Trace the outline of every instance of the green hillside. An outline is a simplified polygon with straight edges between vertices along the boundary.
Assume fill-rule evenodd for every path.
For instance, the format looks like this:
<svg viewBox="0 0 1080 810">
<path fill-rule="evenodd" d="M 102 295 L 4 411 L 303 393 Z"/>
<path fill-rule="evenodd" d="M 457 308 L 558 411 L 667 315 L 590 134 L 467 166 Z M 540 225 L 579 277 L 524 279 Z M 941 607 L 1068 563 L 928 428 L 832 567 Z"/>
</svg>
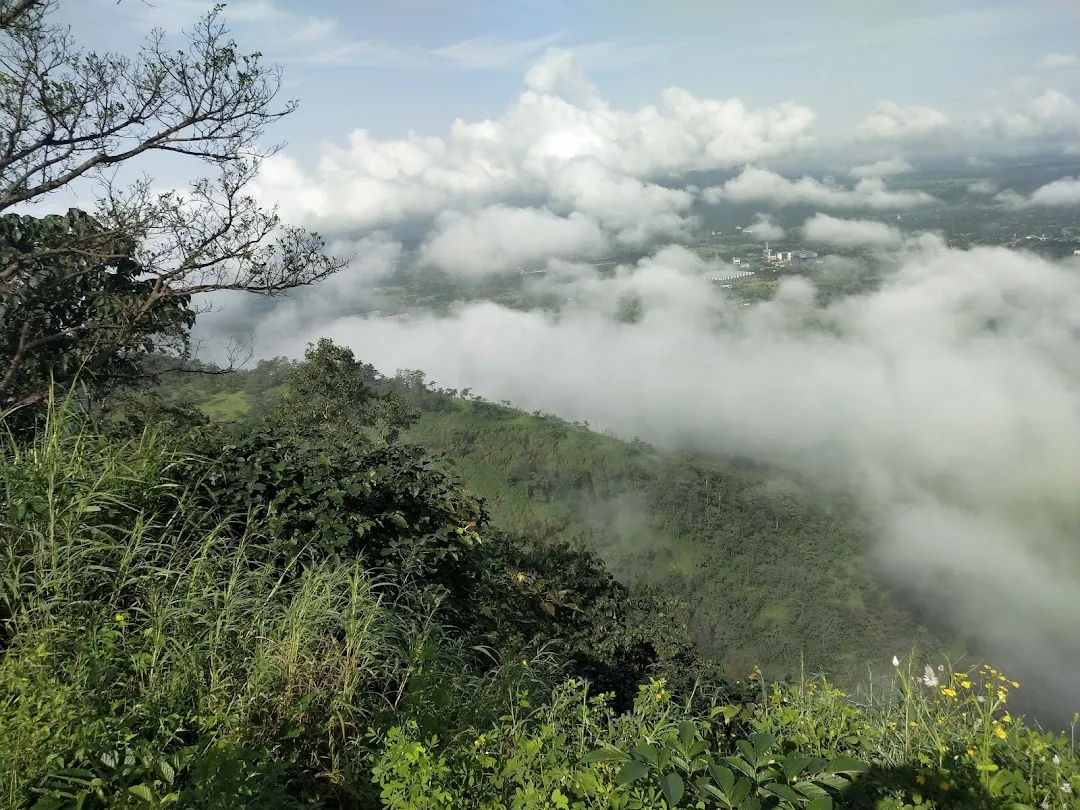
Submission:
<svg viewBox="0 0 1080 810">
<path fill-rule="evenodd" d="M 782 677 L 800 670 L 827 671 L 843 683 L 865 675 L 868 662 L 885 662 L 897 651 L 940 645 L 875 577 L 864 560 L 869 537 L 854 510 L 829 503 L 803 483 L 740 464 L 661 452 L 640 441 L 626 442 L 550 415 L 534 414 L 417 385 L 414 378 L 406 393 L 422 414 L 404 438 L 443 456 L 470 489 L 484 500 L 497 526 L 538 541 L 573 540 L 598 554 L 621 581 L 650 583 L 684 603 L 690 632 L 704 654 L 720 661 L 734 677 L 760 664 L 767 676 Z M 254 371 L 211 377 L 186 375 L 163 389 L 172 401 L 194 401 L 215 420 L 242 420 L 251 412 L 265 412 L 280 395 L 275 360 Z"/>
</svg>

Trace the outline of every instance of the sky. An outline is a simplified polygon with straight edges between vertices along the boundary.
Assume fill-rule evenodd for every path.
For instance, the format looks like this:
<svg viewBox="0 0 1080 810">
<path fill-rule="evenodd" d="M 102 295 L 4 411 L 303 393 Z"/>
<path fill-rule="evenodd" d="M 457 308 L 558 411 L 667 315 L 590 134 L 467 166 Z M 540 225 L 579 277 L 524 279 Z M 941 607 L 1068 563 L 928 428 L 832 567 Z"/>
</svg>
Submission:
<svg viewBox="0 0 1080 810">
<path fill-rule="evenodd" d="M 752 107 L 791 101 L 812 108 L 829 127 L 852 127 L 882 101 L 938 107 L 952 114 L 981 112 L 1052 88 L 1076 96 L 1080 5 L 1076 0 L 819 0 L 767 0 L 751 3 L 693 0 L 421 0 L 233 0 L 225 10 L 238 41 L 287 67 L 287 92 L 302 99 L 302 112 L 283 125 L 295 150 L 304 154 L 319 139 L 341 140 L 351 129 L 364 128 L 379 138 L 398 138 L 411 131 L 442 135 L 456 118 L 479 120 L 497 116 L 519 93 L 524 72 L 550 46 L 572 49 L 607 101 L 620 108 L 636 108 L 655 101 L 664 88 L 677 85 L 702 98 L 739 98 Z M 80 37 L 114 49 L 124 49 L 152 24 L 171 32 L 190 24 L 209 4 L 200 0 L 83 0 L 95 10 L 88 17 L 69 3 L 68 16 L 77 14 Z"/>
</svg>

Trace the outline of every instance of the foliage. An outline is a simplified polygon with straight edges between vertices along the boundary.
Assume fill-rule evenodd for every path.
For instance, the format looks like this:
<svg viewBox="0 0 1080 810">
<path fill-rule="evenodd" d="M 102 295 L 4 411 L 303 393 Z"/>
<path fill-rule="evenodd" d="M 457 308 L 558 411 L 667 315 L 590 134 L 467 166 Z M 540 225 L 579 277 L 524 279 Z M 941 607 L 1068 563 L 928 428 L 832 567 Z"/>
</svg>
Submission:
<svg viewBox="0 0 1080 810">
<path fill-rule="evenodd" d="M 391 442 L 414 422 L 418 413 L 396 392 L 379 385 L 380 378 L 374 367 L 358 362 L 350 349 L 334 345 L 330 340 L 324 338 L 306 351 L 304 363 L 291 370 L 284 379 L 281 400 L 267 415 L 268 424 L 301 437 L 322 437 L 335 444 L 359 441 L 365 439 Z"/>
<path fill-rule="evenodd" d="M 1007 714 L 1015 685 L 993 669 L 896 669 L 893 684 L 851 697 L 822 680 L 769 683 L 756 671 L 741 693 L 713 679 L 690 647 L 676 603 L 614 581 L 596 557 L 568 543 L 534 544 L 487 526 L 481 505 L 415 447 L 354 445 L 329 449 L 265 428 L 223 447 L 224 434 L 193 419 L 184 431 L 132 433 L 129 421 L 110 422 L 110 434 L 95 434 L 70 400 L 54 401 L 33 441 L 10 441 L 0 456 L 0 627 L 0 803 L 15 807 L 413 807 L 496 808 L 831 807 L 1070 807 L 1080 768 L 1074 743 Z M 351 516 L 370 524 L 362 532 L 340 528 Z M 473 515 L 477 526 L 456 525 Z"/>
<path fill-rule="evenodd" d="M 147 353 L 169 351 L 184 364 L 194 295 L 227 290 L 272 295 L 325 278 L 348 262 L 324 255 L 322 237 L 285 224 L 245 191 L 269 150 L 260 145 L 265 127 L 295 109 L 295 103 L 275 104 L 281 81 L 278 68 L 262 64 L 259 54 L 241 55 L 221 21 L 222 6 L 214 6 L 187 35 L 188 49 L 165 47 L 163 31 L 155 31 L 135 58 L 81 51 L 67 28 L 53 22 L 54 0 L 5 0 L 0 13 L 0 127 L 5 137 L 0 152 L 0 406 L 43 406 L 51 384 L 63 392 L 78 377 L 89 391 L 141 377 Z M 149 177 L 124 190 L 107 179 L 114 169 L 153 152 L 182 155 L 218 169 L 217 178 L 196 178 L 186 191 L 155 192 Z M 48 194 L 80 184 L 95 184 L 96 211 L 37 217 L 13 213 L 14 207 L 42 201 Z"/>
<path fill-rule="evenodd" d="M 986 748 L 983 730 L 936 713 L 935 704 L 927 695 L 871 706 L 844 697 L 847 721 L 852 730 L 894 726 L 908 713 L 927 708 L 938 734 L 948 734 L 954 747 L 941 751 L 935 738 L 909 734 L 905 756 L 893 762 L 894 746 L 884 738 L 864 747 L 858 734 L 836 746 L 836 738 L 794 737 L 768 730 L 778 709 L 788 701 L 798 701 L 806 713 L 800 720 L 810 727 L 829 725 L 837 693 L 822 700 L 812 683 L 765 689 L 761 701 L 715 706 L 703 713 L 673 703 L 662 680 L 643 685 L 631 711 L 620 716 L 611 711 L 601 695 L 592 695 L 578 682 L 560 684 L 549 702 L 537 707 L 521 700 L 493 726 L 473 730 L 474 739 L 448 743 L 439 736 L 422 736 L 408 723 L 377 734 L 384 753 L 373 771 L 386 807 L 526 808 L 832 808 L 1068 808 L 1077 806 L 1071 787 L 1080 779 L 1078 751 L 1066 737 L 1047 734 L 1011 718 L 1005 736 L 990 732 L 995 741 Z M 898 682 L 892 684 L 894 695 L 904 696 Z"/>
<path fill-rule="evenodd" d="M 119 234 L 106 232 L 99 222 L 75 208 L 65 214 L 36 217 L 12 214 L 0 216 L 0 288 L 0 372 L 0 410 L 32 402 L 48 390 L 53 380 L 70 381 L 77 375 L 83 385 L 103 391 L 118 384 L 144 378 L 148 371 L 141 360 L 154 352 L 187 350 L 187 331 L 195 323 L 189 296 L 166 298 L 153 295 L 154 281 L 143 277 L 144 268 L 135 260 L 135 245 Z"/>
<path fill-rule="evenodd" d="M 620 582 L 645 586 L 681 604 L 677 617 L 704 656 L 719 661 L 730 678 L 741 678 L 759 660 L 771 679 L 797 673 L 801 665 L 829 672 L 846 687 L 865 677 L 866 659 L 885 660 L 897 647 L 908 648 L 916 641 L 929 651 L 943 648 L 902 600 L 886 588 L 866 564 L 869 536 L 852 507 L 819 496 L 810 482 L 796 481 L 729 459 L 712 460 L 656 450 L 643 442 L 627 442 L 547 414 L 531 414 L 474 398 L 467 392 L 438 390 L 418 372 L 400 371 L 392 383 L 422 414 L 402 438 L 443 456 L 453 474 L 483 499 L 493 526 L 540 549 L 566 544 L 592 552 Z M 238 428 L 257 422 L 257 411 L 276 401 L 291 362 L 281 359 L 263 362 L 251 372 L 209 377 L 173 376 L 161 391 L 170 402 L 192 402 L 217 411 L 230 393 L 242 393 L 253 412 L 240 415 Z"/>
</svg>

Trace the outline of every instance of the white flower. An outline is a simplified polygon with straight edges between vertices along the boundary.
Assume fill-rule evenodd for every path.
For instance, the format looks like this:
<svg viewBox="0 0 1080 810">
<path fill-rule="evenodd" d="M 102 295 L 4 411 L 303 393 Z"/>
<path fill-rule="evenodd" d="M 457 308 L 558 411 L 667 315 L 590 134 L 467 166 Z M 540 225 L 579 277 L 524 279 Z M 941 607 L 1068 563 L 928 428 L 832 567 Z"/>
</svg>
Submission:
<svg viewBox="0 0 1080 810">
<path fill-rule="evenodd" d="M 943 665 L 939 665 L 937 668 L 938 672 L 944 672 L 944 667 Z"/>
<path fill-rule="evenodd" d="M 921 682 L 928 687 L 934 687 L 938 686 L 939 681 L 932 667 L 928 663 L 925 667 L 923 676 Z"/>
<path fill-rule="evenodd" d="M 977 698 L 978 703 L 984 703 L 985 701 L 985 697 L 981 695 L 980 694 Z"/>
<path fill-rule="evenodd" d="M 1059 756 L 1055 754 L 1052 759 L 1052 763 L 1056 766 L 1060 765 L 1060 758 Z"/>
<path fill-rule="evenodd" d="M 899 667 L 900 662 L 899 661 L 898 657 L 894 655 L 892 659 L 892 665 L 895 667 Z"/>
<path fill-rule="evenodd" d="M 1072 794 L 1072 787 L 1070 783 L 1064 780 L 1061 785 L 1061 792 L 1068 794 Z"/>
</svg>

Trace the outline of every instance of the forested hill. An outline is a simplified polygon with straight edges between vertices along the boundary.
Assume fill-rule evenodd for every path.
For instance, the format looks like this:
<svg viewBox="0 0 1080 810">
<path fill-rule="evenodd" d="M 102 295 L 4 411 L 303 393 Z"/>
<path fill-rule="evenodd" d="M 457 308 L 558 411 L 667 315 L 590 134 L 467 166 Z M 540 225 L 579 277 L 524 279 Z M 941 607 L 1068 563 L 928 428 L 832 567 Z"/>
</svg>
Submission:
<svg viewBox="0 0 1080 810">
<path fill-rule="evenodd" d="M 488 506 L 495 526 L 545 543 L 562 538 L 580 542 L 600 555 L 620 580 L 654 584 L 686 605 L 686 621 L 703 654 L 718 659 L 734 678 L 760 665 L 767 676 L 783 677 L 799 670 L 825 671 L 841 682 L 859 678 L 871 662 L 883 663 L 919 642 L 924 649 L 940 645 L 878 580 L 866 562 L 869 536 L 852 509 L 830 504 L 798 482 L 742 464 L 662 452 L 640 441 L 628 442 L 546 414 L 531 414 L 454 391 L 433 390 L 416 371 L 390 381 L 421 414 L 404 437 L 438 454 Z M 284 360 L 262 361 L 254 370 L 214 376 L 186 375 L 166 381 L 161 393 L 170 401 L 194 403 L 215 420 L 244 424 L 267 412 L 281 396 L 281 381 L 294 364 Z"/>
</svg>

